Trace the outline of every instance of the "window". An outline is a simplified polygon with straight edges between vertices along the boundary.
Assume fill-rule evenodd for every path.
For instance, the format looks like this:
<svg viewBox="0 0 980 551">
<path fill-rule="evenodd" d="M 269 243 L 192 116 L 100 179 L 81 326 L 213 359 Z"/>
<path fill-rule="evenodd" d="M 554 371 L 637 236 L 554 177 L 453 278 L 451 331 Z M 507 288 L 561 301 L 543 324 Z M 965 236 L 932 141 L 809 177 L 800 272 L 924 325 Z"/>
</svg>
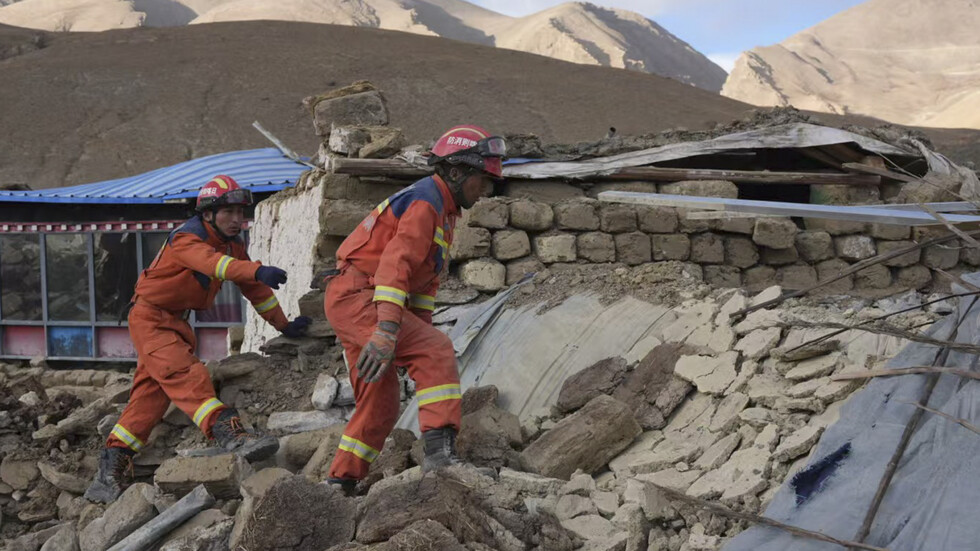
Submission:
<svg viewBox="0 0 980 551">
<path fill-rule="evenodd" d="M 157 232 L 153 233 L 142 233 L 143 257 L 143 264 L 140 269 L 142 270 L 148 268 L 164 245 L 165 244 L 169 234 L 165 232 Z"/>
<path fill-rule="evenodd" d="M 87 234 L 45 234 L 48 311 L 50 320 L 65 321 L 90 321 L 89 270 L 89 240 Z"/>
<path fill-rule="evenodd" d="M 94 238 L 95 303 L 96 303 L 97 321 L 117 321 L 121 313 L 131 298 L 139 274 L 137 268 L 136 233 L 95 233 Z"/>
<path fill-rule="evenodd" d="M 0 317 L 8 320 L 27 321 L 42 321 L 42 297 L 41 274 L 40 241 L 38 235 L 0 235 L 0 309 Z"/>
</svg>

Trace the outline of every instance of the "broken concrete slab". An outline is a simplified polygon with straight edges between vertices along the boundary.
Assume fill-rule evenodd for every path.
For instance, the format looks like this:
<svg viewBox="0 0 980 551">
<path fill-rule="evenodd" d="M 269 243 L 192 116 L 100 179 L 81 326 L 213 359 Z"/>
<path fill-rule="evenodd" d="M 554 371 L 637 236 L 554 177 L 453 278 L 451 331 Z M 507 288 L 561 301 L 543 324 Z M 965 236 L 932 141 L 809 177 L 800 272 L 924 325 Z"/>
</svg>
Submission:
<svg viewBox="0 0 980 551">
<path fill-rule="evenodd" d="M 734 349 L 742 352 L 743 356 L 749 359 L 755 360 L 759 360 L 768 356 L 770 352 L 780 341 L 782 330 L 776 326 L 764 329 L 759 329 L 749 332 L 736 343 Z"/>
<path fill-rule="evenodd" d="M 507 468 L 502 468 L 499 473 L 498 478 L 498 483 L 520 494 L 542 496 L 558 493 L 562 487 L 566 484 L 566 481 L 558 478 L 548 477 L 526 472 L 518 471 Z"/>
<path fill-rule="evenodd" d="M 741 440 L 741 435 L 736 432 L 726 436 L 714 444 L 700 456 L 694 464 L 695 467 L 703 471 L 709 471 L 718 468 L 728 460 L 733 452 L 737 449 Z"/>
<path fill-rule="evenodd" d="M 199 528 L 184 537 L 172 539 L 160 547 L 159 551 L 228 551 L 228 539 L 233 526 L 233 520 L 223 520 L 204 528 Z"/>
<path fill-rule="evenodd" d="M 689 487 L 703 474 L 703 470 L 693 469 L 681 472 L 675 466 L 658 472 L 639 474 L 634 477 L 638 480 L 682 492 L 686 492 Z"/>
<path fill-rule="evenodd" d="M 328 411 L 282 412 L 273 412 L 269 417 L 267 423 L 267 429 L 291 433 L 307 432 L 322 429 L 345 422 L 341 411 L 335 407 Z"/>
<path fill-rule="evenodd" d="M 739 413 L 739 418 L 748 426 L 758 429 L 762 429 L 774 419 L 770 409 L 758 407 L 754 407 L 752 408 L 748 408 Z"/>
<path fill-rule="evenodd" d="M 268 369 L 270 365 L 269 358 L 257 353 L 251 352 L 242 354 L 233 355 L 219 360 L 209 361 L 206 366 L 211 376 L 212 380 L 216 383 L 222 382 L 247 375 L 258 370 Z"/>
<path fill-rule="evenodd" d="M 79 534 L 80 551 L 104 551 L 130 534 L 157 516 L 158 512 L 154 504 L 158 497 L 157 489 L 145 483 L 136 483 L 125 490 L 118 499 L 107 508 L 102 516 L 90 522 Z"/>
<path fill-rule="evenodd" d="M 39 476 L 40 472 L 37 466 L 36 460 L 20 459 L 16 459 L 13 454 L 7 454 L 0 464 L 0 480 L 1 480 L 15 490 L 27 490 L 32 482 Z"/>
<path fill-rule="evenodd" d="M 154 478 L 155 484 L 166 493 L 182 496 L 193 490 L 199 484 L 204 484 L 208 491 L 218 499 L 234 499 L 240 497 L 240 486 L 242 481 L 252 474 L 252 467 L 243 457 L 237 454 L 227 453 L 222 455 L 191 457 L 176 457 L 166 460 L 156 471 Z"/>
<path fill-rule="evenodd" d="M 696 385 L 699 392 L 709 394 L 723 394 L 736 377 L 736 366 L 740 353 L 731 351 L 715 357 L 698 355 L 694 356 L 683 356 L 678 359 L 675 370 L 677 376 Z"/>
<path fill-rule="evenodd" d="M 61 526 L 54 536 L 49 539 L 40 547 L 40 551 L 79 551 L 79 541 L 77 532 L 69 523 Z"/>
<path fill-rule="evenodd" d="M 719 404 L 708 428 L 713 432 L 727 433 L 734 429 L 739 420 L 739 415 L 749 403 L 749 396 L 739 392 L 734 392 L 724 397 Z"/>
<path fill-rule="evenodd" d="M 794 459 L 807 452 L 815 445 L 824 429 L 822 426 L 805 426 L 793 433 L 783 440 L 775 451 L 773 457 L 776 461 L 785 462 Z"/>
<path fill-rule="evenodd" d="M 841 357 L 840 353 L 831 353 L 826 355 L 805 360 L 797 363 L 795 367 L 785 373 L 785 378 L 792 381 L 800 381 L 827 376 L 833 373 L 841 363 Z"/>
<path fill-rule="evenodd" d="M 559 498 L 556 508 L 555 514 L 559 521 L 567 520 L 582 515 L 593 515 L 598 514 L 598 510 L 591 498 L 583 496 L 568 494 Z"/>
<path fill-rule="evenodd" d="M 302 469 L 302 474 L 312 481 L 319 482 L 326 479 L 329 467 L 337 450 L 344 429 L 347 425 L 338 424 L 330 427 L 324 430 L 324 435 L 321 440 L 319 445 L 311 458 Z"/>
<path fill-rule="evenodd" d="M 322 411 L 328 411 L 332 406 L 340 385 L 336 378 L 326 373 L 321 373 L 316 380 L 311 398 L 311 401 L 315 409 Z"/>
<path fill-rule="evenodd" d="M 654 449 L 654 447 L 664 440 L 664 436 L 661 430 L 651 430 L 643 433 L 625 450 L 609 462 L 609 467 L 611 471 L 616 472 L 628 470 L 629 465 L 638 459 L 645 457 Z"/>
<path fill-rule="evenodd" d="M 643 431 L 634 419 L 632 410 L 620 401 L 608 396 L 600 395 L 592 400 L 577 412 L 563 419 L 556 426 L 527 447 L 521 455 L 529 469 L 545 476 L 568 479 L 576 469 L 592 474 L 625 449 Z"/>
<path fill-rule="evenodd" d="M 563 485 L 559 493 L 560 497 L 569 494 L 583 496 L 587 497 L 596 491 L 596 484 L 595 480 L 592 476 L 585 474 L 581 474 L 572 477 L 567 483 Z"/>
<path fill-rule="evenodd" d="M 38 461 L 37 466 L 43 478 L 59 489 L 76 494 L 84 494 L 93 479 L 97 466 L 97 459 L 93 456 L 87 456 L 81 461 L 79 461 L 79 468 L 77 472 L 73 473 L 67 473 L 60 470 L 52 463 L 45 461 Z"/>
</svg>

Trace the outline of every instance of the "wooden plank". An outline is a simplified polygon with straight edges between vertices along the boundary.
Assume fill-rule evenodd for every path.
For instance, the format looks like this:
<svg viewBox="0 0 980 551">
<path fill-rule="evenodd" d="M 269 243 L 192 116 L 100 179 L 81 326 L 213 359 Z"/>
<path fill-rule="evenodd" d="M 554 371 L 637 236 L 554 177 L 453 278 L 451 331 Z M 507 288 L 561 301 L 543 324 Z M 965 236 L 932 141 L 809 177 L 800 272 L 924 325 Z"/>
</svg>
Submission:
<svg viewBox="0 0 980 551">
<path fill-rule="evenodd" d="M 834 169 L 841 170 L 841 162 L 828 154 L 820 150 L 820 148 L 796 148 L 797 151 L 805 156 L 816 160 Z"/>
<path fill-rule="evenodd" d="M 607 191 L 599 194 L 600 201 L 709 210 L 810 218 L 818 218 L 850 221 L 905 225 L 940 225 L 938 221 L 928 213 L 905 210 L 881 208 L 869 208 L 865 206 L 839 206 L 702 197 L 615 191 Z M 950 214 L 944 218 L 952 223 L 980 223 L 980 216 Z"/>
<path fill-rule="evenodd" d="M 851 172 L 876 175 L 889 180 L 909 183 L 910 182 L 916 182 L 920 180 L 919 178 L 892 171 L 885 168 L 874 167 L 867 164 L 855 162 L 848 162 L 841 165 L 844 170 Z"/>
<path fill-rule="evenodd" d="M 819 149 L 836 159 L 842 162 L 861 162 L 867 155 L 861 151 L 855 149 L 848 144 L 844 143 L 836 143 L 838 144 L 833 144 L 821 146 Z"/>
<path fill-rule="evenodd" d="M 777 217 L 780 215 L 719 211 L 692 211 L 685 214 L 687 219 L 696 220 L 727 220 L 743 218 L 754 218 Z M 962 212 L 976 212 L 980 210 L 977 206 L 967 202 L 939 202 L 922 204 L 939 213 Z M 875 205 L 860 205 L 865 208 L 910 211 L 923 211 L 919 204 L 877 204 Z"/>
<path fill-rule="evenodd" d="M 829 185 L 874 186 L 880 185 L 882 179 L 878 176 L 841 173 L 817 173 L 727 170 L 650 167 L 633 167 L 621 169 L 612 174 L 595 176 L 595 180 L 628 180 L 672 182 L 687 180 L 724 180 L 736 183 L 748 183 L 782 185 Z"/>
<path fill-rule="evenodd" d="M 395 178 L 419 178 L 432 174 L 433 170 L 429 167 L 419 167 L 399 159 L 358 159 L 337 157 L 331 159 L 329 169 L 332 173 L 356 176 L 383 176 Z"/>
</svg>

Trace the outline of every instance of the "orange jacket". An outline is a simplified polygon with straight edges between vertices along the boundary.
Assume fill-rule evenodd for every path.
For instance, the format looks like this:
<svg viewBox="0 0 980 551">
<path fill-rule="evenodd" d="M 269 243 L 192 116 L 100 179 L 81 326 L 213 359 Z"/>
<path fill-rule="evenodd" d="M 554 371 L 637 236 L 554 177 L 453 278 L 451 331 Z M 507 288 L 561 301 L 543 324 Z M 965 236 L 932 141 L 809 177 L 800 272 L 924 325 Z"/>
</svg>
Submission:
<svg viewBox="0 0 980 551">
<path fill-rule="evenodd" d="M 241 236 L 225 241 L 199 216 L 195 216 L 173 231 L 149 268 L 143 271 L 136 285 L 134 299 L 139 298 L 156 307 L 172 311 L 180 311 L 189 309 L 204 310 L 211 308 L 223 282 L 227 280 L 235 283 L 260 315 L 278 330 L 285 328 L 288 322 L 271 288 L 255 279 L 255 274 L 261 263 L 250 260 Z"/>
<path fill-rule="evenodd" d="M 437 175 L 420 180 L 388 198 L 372 211 L 343 242 L 337 253 L 338 265 L 350 264 L 355 268 L 373 278 L 374 290 L 374 301 L 378 303 L 378 321 L 392 321 L 400 323 L 404 307 L 408 307 L 417 315 L 430 323 L 441 273 L 446 263 L 459 210 L 446 184 Z"/>
</svg>

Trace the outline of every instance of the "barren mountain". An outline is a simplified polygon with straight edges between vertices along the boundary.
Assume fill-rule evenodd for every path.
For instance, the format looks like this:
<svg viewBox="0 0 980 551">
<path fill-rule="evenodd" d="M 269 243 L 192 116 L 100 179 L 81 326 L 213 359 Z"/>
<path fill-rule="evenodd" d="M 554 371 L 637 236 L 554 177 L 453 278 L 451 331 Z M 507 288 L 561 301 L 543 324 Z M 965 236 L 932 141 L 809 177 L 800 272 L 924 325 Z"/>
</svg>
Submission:
<svg viewBox="0 0 980 551">
<path fill-rule="evenodd" d="M 868 115 L 898 123 L 923 126 L 980 128 L 980 12 L 980 0 L 869 0 L 792 37 L 778 45 L 753 49 L 740 56 L 722 91 L 723 95 L 758 105 L 787 105 L 824 112 Z"/>
<path fill-rule="evenodd" d="M 724 70 L 655 23 L 633 12 L 603 8 L 587 3 L 568 3 L 522 18 L 514 18 L 487 10 L 463 0 L 12 0 L 0 0 L 0 19 L 0 23 L 53 31 L 95 31 L 143 26 L 177 26 L 189 24 L 257 20 L 292 21 L 370 27 L 435 36 L 534 53 L 573 62 L 630 69 L 658 74 L 714 91 L 719 91 L 726 75 Z"/>
<path fill-rule="evenodd" d="M 621 133 L 637 134 L 677 127 L 704 128 L 745 115 L 749 106 L 674 80 L 640 72 L 569 63 L 540 56 L 431 37 L 375 29 L 303 23 L 255 21 L 162 28 L 136 28 L 93 33 L 48 33 L 0 26 L 0 52 L 11 52 L 0 63 L 3 84 L 0 88 L 0 184 L 26 183 L 35 188 L 78 184 L 131 175 L 208 154 L 270 145 L 250 124 L 257 119 L 296 150 L 312 155 L 318 142 L 302 99 L 364 78 L 372 81 L 387 95 L 393 125 L 404 129 L 409 139 L 419 143 L 458 123 L 473 122 L 499 133 L 530 132 L 554 141 L 598 140 L 613 126 Z"/>
</svg>

